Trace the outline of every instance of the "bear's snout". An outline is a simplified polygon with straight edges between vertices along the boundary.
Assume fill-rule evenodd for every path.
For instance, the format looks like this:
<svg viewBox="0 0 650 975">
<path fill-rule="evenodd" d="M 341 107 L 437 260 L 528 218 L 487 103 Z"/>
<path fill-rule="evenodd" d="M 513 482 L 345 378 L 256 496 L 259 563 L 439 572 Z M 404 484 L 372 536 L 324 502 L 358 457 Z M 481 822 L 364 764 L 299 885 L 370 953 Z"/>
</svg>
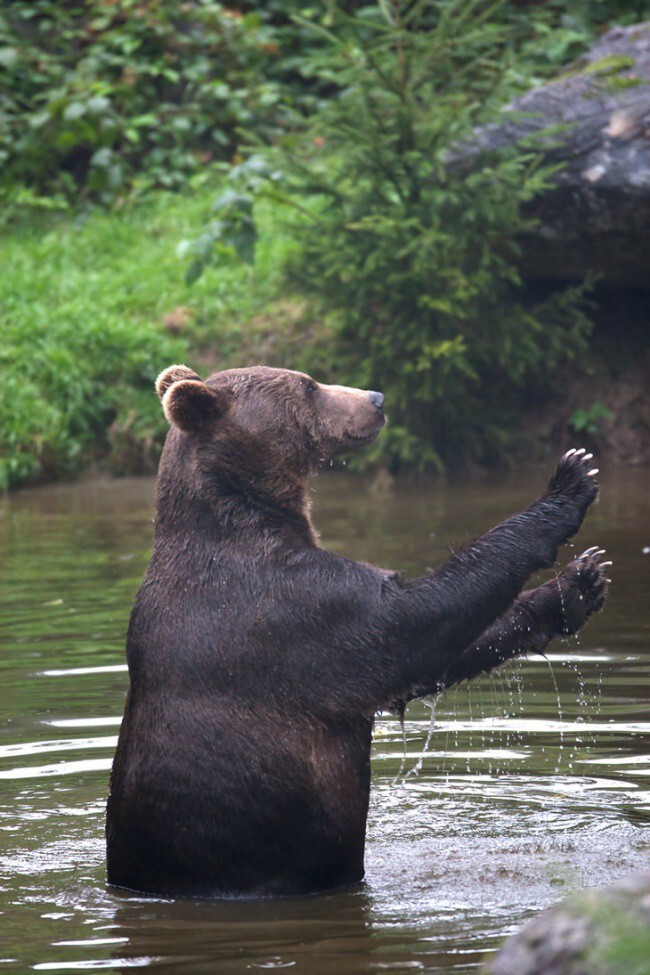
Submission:
<svg viewBox="0 0 650 975">
<path fill-rule="evenodd" d="M 381 392 L 358 389 L 350 387 L 319 385 L 320 399 L 319 408 L 320 420 L 328 442 L 327 453 L 329 457 L 352 449 L 356 449 L 373 440 L 387 421 L 383 411 L 384 396 Z"/>
</svg>

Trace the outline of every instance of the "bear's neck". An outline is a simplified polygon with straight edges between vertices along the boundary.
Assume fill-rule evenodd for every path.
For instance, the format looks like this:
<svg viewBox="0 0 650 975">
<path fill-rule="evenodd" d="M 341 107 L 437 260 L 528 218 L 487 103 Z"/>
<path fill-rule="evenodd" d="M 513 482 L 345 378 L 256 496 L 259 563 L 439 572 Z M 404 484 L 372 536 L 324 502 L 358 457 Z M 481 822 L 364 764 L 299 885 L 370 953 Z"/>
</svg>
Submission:
<svg viewBox="0 0 650 975">
<path fill-rule="evenodd" d="M 256 490 L 250 485 L 236 485 L 216 482 L 208 497 L 193 492 L 190 486 L 179 485 L 177 478 L 170 482 L 162 475 L 158 483 L 154 537 L 154 548 L 173 536 L 186 547 L 189 540 L 193 551 L 232 541 L 267 550 L 318 547 L 318 537 L 310 517 L 310 503 L 305 480 L 298 479 L 282 482 L 282 490 L 269 491 Z"/>
</svg>

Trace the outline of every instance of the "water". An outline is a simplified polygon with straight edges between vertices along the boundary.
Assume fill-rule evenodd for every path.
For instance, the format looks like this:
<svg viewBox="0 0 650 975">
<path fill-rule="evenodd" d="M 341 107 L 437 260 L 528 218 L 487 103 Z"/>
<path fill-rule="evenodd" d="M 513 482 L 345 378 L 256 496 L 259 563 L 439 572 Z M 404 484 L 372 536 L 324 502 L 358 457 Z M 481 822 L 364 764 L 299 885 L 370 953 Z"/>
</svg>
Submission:
<svg viewBox="0 0 650 975">
<path fill-rule="evenodd" d="M 578 640 L 552 644 L 548 660 L 530 660 L 440 697 L 433 712 L 421 702 L 408 707 L 403 734 L 398 719 L 382 715 L 376 726 L 366 883 L 357 889 L 307 899 L 257 903 L 163 902 L 123 894 L 105 886 L 103 820 L 107 781 L 126 685 L 122 646 L 129 609 L 148 556 L 153 485 L 149 480 L 99 481 L 22 492 L 0 502 L 0 630 L 2 634 L 0 724 L 0 971 L 72 972 L 143 967 L 166 973 L 246 973 L 282 968 L 306 975 L 477 971 L 482 958 L 527 917 L 578 886 L 607 883 L 648 863 L 650 642 L 649 583 L 650 508 L 646 473 L 627 470 L 603 472 L 603 502 L 593 511 L 576 547 L 602 543 L 614 561 L 615 586 L 605 613 L 591 621 Z M 330 472 L 314 482 L 315 517 L 325 545 L 343 554 L 418 574 L 444 560 L 446 552 L 530 501 L 546 475 L 537 471 L 466 486 L 404 485 L 380 492 L 347 472 Z"/>
</svg>

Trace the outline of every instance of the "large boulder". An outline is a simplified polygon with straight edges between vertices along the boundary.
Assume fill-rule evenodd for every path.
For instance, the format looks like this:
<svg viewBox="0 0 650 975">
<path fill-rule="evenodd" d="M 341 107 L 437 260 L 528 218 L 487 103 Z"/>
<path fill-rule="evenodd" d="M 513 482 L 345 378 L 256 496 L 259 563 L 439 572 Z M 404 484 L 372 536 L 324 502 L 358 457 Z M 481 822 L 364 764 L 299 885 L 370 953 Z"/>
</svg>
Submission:
<svg viewBox="0 0 650 975">
<path fill-rule="evenodd" d="M 563 904 L 543 913 L 527 924 L 504 945 L 488 966 L 488 975 L 644 975 L 650 971 L 650 871 L 641 875 L 621 881 L 609 888 L 586 891 Z"/>
<path fill-rule="evenodd" d="M 524 94 L 504 108 L 504 120 L 479 132 L 476 146 L 490 149 L 510 145 L 550 127 L 563 127 L 542 138 L 547 160 L 563 167 L 554 178 L 554 187 L 536 201 L 531 211 L 540 219 L 538 230 L 527 236 L 523 243 L 522 271 L 528 279 L 581 280 L 587 270 L 597 271 L 603 282 L 614 286 L 650 288 L 650 22 L 628 27 L 613 27 L 559 78 Z"/>
</svg>

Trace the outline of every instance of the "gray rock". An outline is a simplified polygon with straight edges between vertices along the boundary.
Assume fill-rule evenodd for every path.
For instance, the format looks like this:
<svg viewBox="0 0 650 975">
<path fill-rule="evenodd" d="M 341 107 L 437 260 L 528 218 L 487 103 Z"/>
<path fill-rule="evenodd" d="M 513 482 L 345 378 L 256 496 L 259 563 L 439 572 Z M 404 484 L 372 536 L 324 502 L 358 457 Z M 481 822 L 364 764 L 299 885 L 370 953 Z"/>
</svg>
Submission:
<svg viewBox="0 0 650 975">
<path fill-rule="evenodd" d="M 541 138 L 547 161 L 563 165 L 551 189 L 533 204 L 532 213 L 540 219 L 539 228 L 524 239 L 522 269 L 525 277 L 573 281 L 580 280 L 588 269 L 596 271 L 608 285 L 650 288 L 650 23 L 612 28 L 560 78 L 528 92 L 513 101 L 504 110 L 504 121 L 481 130 L 468 153 L 470 157 L 481 148 L 497 148 L 518 142 L 554 125 L 564 130 Z"/>
<path fill-rule="evenodd" d="M 648 975 L 650 971 L 650 871 L 641 875 L 626 879 L 609 888 L 587 891 L 538 916 L 507 941 L 488 966 L 488 975 Z"/>
</svg>

